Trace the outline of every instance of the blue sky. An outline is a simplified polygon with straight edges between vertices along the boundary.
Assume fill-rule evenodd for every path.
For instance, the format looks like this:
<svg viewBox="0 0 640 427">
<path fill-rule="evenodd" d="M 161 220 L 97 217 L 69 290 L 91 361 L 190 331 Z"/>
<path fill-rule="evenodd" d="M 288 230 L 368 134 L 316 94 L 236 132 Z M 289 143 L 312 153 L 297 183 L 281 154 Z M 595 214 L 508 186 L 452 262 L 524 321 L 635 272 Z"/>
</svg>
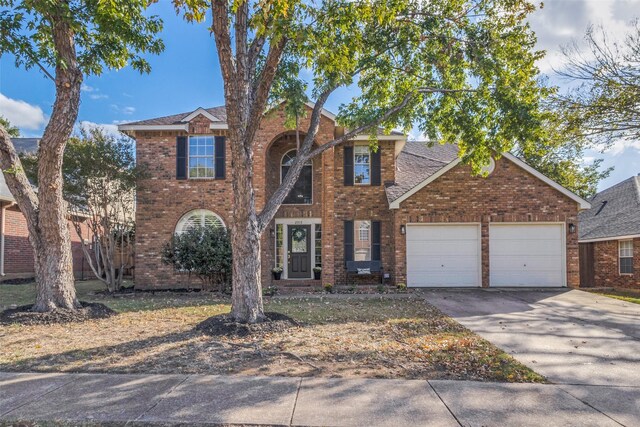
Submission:
<svg viewBox="0 0 640 427">
<path fill-rule="evenodd" d="M 148 58 L 152 66 L 151 75 L 141 75 L 129 68 L 118 71 L 108 71 L 100 77 L 89 77 L 84 82 L 79 121 L 99 124 L 113 130 L 118 123 L 190 111 L 200 106 L 207 107 L 223 104 L 222 82 L 213 42 L 206 25 L 187 23 L 175 14 L 169 1 L 163 0 L 152 6 L 151 12 L 163 17 L 165 26 L 162 36 L 167 47 L 162 55 Z M 554 83 L 565 84 L 554 77 L 553 69 L 557 69 L 563 64 L 559 46 L 581 38 L 589 24 L 602 24 L 614 37 L 623 35 L 632 19 L 640 17 L 640 0 L 551 0 L 545 2 L 545 7 L 532 15 L 530 22 L 538 37 L 538 47 L 547 51 L 547 56 L 539 65 Z M 0 113 L 19 126 L 24 137 L 41 135 L 54 99 L 54 85 L 35 69 L 28 71 L 15 68 L 12 56 L 3 56 L 0 60 Z M 620 141 L 603 153 L 592 151 L 588 152 L 587 161 L 603 157 L 605 166 L 615 166 L 615 172 L 600 184 L 600 190 L 640 172 L 640 141 Z M 327 108 L 335 112 L 343 101 L 349 98 L 349 90 L 343 90 L 336 93 L 327 103 Z"/>
</svg>

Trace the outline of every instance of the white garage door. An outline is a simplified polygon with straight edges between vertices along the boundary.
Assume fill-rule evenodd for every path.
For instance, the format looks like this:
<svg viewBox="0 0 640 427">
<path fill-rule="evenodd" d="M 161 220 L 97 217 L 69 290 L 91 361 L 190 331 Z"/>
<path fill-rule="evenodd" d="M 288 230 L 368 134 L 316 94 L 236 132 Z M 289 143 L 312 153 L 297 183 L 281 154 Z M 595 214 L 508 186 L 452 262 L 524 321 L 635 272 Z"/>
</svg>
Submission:
<svg viewBox="0 0 640 427">
<path fill-rule="evenodd" d="M 490 273 L 490 287 L 499 287 L 521 286 L 530 287 L 556 287 L 565 286 L 565 279 L 564 270 L 565 256 L 564 231 L 563 224 L 491 224 L 489 229 Z"/>
<path fill-rule="evenodd" d="M 480 226 L 474 224 L 454 225 L 442 224 L 424 225 L 408 225 L 406 229 L 407 257 L 407 286 L 412 287 L 480 287 Z"/>
</svg>

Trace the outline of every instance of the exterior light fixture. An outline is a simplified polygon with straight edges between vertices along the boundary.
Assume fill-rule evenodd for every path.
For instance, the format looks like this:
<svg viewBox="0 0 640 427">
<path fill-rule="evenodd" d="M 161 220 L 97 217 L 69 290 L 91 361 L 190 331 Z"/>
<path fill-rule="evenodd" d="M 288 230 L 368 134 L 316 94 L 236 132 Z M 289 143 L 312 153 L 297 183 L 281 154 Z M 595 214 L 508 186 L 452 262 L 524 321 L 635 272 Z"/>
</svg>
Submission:
<svg viewBox="0 0 640 427">
<path fill-rule="evenodd" d="M 406 227 L 405 225 L 401 225 L 400 227 L 400 231 L 401 235 L 405 235 L 406 233 Z"/>
<path fill-rule="evenodd" d="M 270 228 L 270 236 L 271 238 L 275 238 L 275 232 L 274 228 Z"/>
<path fill-rule="evenodd" d="M 569 227 L 569 233 L 573 234 L 574 232 L 575 234 L 576 229 L 575 225 L 572 223 L 570 223 L 568 227 Z"/>
</svg>

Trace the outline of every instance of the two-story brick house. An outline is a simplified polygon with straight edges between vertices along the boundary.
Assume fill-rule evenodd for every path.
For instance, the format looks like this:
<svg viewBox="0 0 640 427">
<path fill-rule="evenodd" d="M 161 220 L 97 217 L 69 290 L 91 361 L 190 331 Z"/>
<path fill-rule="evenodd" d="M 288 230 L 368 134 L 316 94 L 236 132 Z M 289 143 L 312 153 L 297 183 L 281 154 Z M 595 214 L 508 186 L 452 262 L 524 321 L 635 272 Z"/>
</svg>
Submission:
<svg viewBox="0 0 640 427">
<path fill-rule="evenodd" d="M 273 283 L 285 286 L 318 285 L 322 283 L 344 284 L 356 280 L 377 283 L 384 274 L 387 284 L 404 282 L 415 287 L 466 286 L 579 286 L 577 227 L 578 212 L 590 204 L 507 153 L 489 166 L 488 177 L 473 176 L 469 167 L 459 162 L 456 147 L 409 142 L 404 134 L 395 133 L 379 136 L 378 151 L 370 151 L 368 135 L 361 135 L 343 146 L 336 147 L 311 160 L 261 239 L 263 285 L 272 284 L 272 267 L 283 266 L 283 281 Z M 120 125 L 119 129 L 137 140 L 137 160 L 148 167 L 150 174 L 137 194 L 136 287 L 141 288 L 179 288 L 197 285 L 161 262 L 162 245 L 191 224 L 207 222 L 225 226 L 231 221 L 232 197 L 225 108 L 217 107 Z M 280 183 L 297 151 L 295 133 L 286 129 L 283 112 L 277 111 L 265 115 L 256 137 L 254 176 L 257 208 L 261 208 Z M 347 274 L 347 260 L 381 261 L 382 275 L 355 277 Z M 324 112 L 316 139 L 319 146 L 344 133 L 331 113 Z M 321 281 L 314 281 L 312 268 L 322 267 Z M 300 119 L 300 129 L 307 129 L 307 119 Z"/>
</svg>

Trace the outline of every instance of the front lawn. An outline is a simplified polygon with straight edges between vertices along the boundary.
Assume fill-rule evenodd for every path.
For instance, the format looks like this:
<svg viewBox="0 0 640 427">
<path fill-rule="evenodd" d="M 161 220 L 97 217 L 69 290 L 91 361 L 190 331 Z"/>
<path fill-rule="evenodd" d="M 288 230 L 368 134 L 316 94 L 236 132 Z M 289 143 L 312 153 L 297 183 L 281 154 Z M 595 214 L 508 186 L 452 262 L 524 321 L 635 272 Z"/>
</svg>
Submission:
<svg viewBox="0 0 640 427">
<path fill-rule="evenodd" d="M 637 304 L 640 304 L 640 290 L 624 289 L 616 289 L 609 291 L 603 291 L 599 290 L 597 291 L 593 291 L 594 293 L 621 300 Z"/>
<path fill-rule="evenodd" d="M 265 299 L 265 309 L 289 315 L 302 324 L 286 332 L 246 338 L 212 338 L 195 329 L 196 325 L 211 316 L 230 312 L 229 300 L 210 293 L 139 293 L 116 297 L 94 293 L 102 287 L 95 282 L 81 282 L 77 284 L 80 300 L 100 302 L 119 312 L 117 316 L 105 319 L 51 326 L 0 325 L 0 371 L 53 371 L 143 373 L 191 373 L 382 378 L 457 379 L 520 382 L 543 382 L 543 378 L 439 311 L 418 296 L 341 296 L 278 297 Z M 33 299 L 33 285 L 0 285 L 0 311 L 11 305 L 29 304 Z"/>
</svg>

